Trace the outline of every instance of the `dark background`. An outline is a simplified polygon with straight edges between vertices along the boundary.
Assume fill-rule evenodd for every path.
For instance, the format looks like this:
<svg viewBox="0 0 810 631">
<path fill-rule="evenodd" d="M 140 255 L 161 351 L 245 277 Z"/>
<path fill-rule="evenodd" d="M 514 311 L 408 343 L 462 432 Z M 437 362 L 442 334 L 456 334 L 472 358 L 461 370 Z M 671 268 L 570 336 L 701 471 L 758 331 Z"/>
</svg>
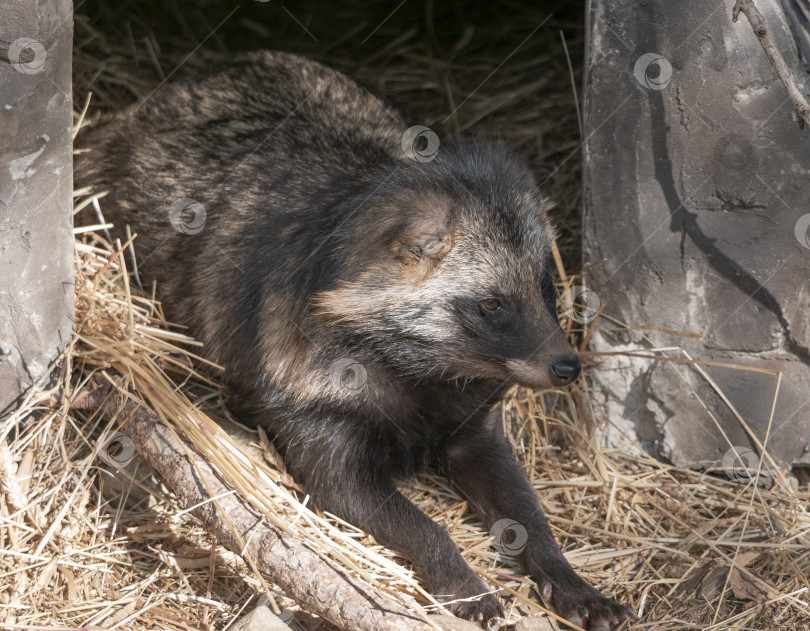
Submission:
<svg viewBox="0 0 810 631">
<path fill-rule="evenodd" d="M 320 61 L 343 72 L 400 107 L 410 123 L 430 126 L 444 143 L 456 136 L 480 134 L 502 138 L 527 158 L 542 189 L 558 204 L 552 216 L 561 233 L 559 244 L 568 273 L 577 273 L 581 267 L 579 237 L 581 188 L 579 144 L 581 139 L 573 87 L 580 91 L 584 36 L 584 2 L 561 0 L 542 2 L 481 2 L 412 0 L 370 3 L 357 0 L 292 2 L 245 0 L 213 0 L 205 2 L 152 0 L 138 1 L 85 0 L 76 7 L 74 59 L 74 87 L 76 108 L 82 108 L 89 91 L 93 93 L 88 112 L 90 122 L 102 112 L 118 111 L 143 98 L 162 83 L 175 80 L 235 51 L 265 48 L 297 53 Z M 566 45 L 571 59 L 571 69 L 566 58 Z"/>
</svg>

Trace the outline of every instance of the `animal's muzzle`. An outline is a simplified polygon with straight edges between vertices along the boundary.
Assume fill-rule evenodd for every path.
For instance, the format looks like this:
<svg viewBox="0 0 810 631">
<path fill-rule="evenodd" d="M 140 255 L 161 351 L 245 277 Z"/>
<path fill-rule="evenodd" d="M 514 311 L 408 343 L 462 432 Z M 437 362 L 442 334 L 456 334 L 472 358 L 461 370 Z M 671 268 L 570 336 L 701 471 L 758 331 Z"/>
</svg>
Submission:
<svg viewBox="0 0 810 631">
<path fill-rule="evenodd" d="M 573 356 L 573 359 L 559 360 L 552 362 L 549 368 L 550 379 L 553 384 L 557 386 L 564 386 L 574 382 L 581 372 L 582 366 L 579 358 Z"/>
</svg>

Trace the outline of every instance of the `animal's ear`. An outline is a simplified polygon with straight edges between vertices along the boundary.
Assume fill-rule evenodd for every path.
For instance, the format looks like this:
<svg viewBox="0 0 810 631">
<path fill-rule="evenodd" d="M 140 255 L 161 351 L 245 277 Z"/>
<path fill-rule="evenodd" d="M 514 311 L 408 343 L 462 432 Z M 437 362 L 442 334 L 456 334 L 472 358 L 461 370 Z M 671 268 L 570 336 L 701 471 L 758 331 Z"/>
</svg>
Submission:
<svg viewBox="0 0 810 631">
<path fill-rule="evenodd" d="M 432 204 L 418 209 L 410 209 L 411 215 L 395 236 L 392 246 L 395 258 L 405 265 L 426 264 L 432 265 L 437 263 L 451 250 L 453 243 L 449 209 L 444 207 Z"/>
</svg>

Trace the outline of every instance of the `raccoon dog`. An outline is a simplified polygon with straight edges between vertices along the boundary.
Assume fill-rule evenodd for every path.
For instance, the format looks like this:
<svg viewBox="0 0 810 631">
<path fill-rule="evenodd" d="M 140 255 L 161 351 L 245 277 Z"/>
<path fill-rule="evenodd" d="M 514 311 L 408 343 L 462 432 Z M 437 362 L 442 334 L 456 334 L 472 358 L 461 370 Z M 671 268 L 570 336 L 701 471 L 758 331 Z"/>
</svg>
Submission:
<svg viewBox="0 0 810 631">
<path fill-rule="evenodd" d="M 169 86 L 90 132 L 83 141 L 93 151 L 77 156 L 77 184 L 110 191 L 103 201 L 106 219 L 139 234 L 134 243 L 142 281 L 155 280 L 169 319 L 189 326 L 210 359 L 222 365 L 239 402 L 272 436 L 292 474 L 306 487 L 316 505 L 364 529 L 380 542 L 410 559 L 434 594 L 448 601 L 455 614 L 493 628 L 505 611 L 463 560 L 447 533 L 399 493 L 394 483 L 428 468 L 445 473 L 487 524 L 513 524 L 525 543 L 517 556 L 535 581 L 545 603 L 564 618 L 589 630 L 613 630 L 631 611 L 602 596 L 575 573 L 557 546 L 536 495 L 489 410 L 515 382 L 531 388 L 563 387 L 577 378 L 581 366 L 559 327 L 548 260 L 553 234 L 545 213 L 546 203 L 525 163 L 497 143 L 470 142 L 437 148 L 433 132 L 410 128 L 396 111 L 344 76 L 317 63 L 288 54 L 261 52 L 240 55 L 192 79 Z"/>
</svg>

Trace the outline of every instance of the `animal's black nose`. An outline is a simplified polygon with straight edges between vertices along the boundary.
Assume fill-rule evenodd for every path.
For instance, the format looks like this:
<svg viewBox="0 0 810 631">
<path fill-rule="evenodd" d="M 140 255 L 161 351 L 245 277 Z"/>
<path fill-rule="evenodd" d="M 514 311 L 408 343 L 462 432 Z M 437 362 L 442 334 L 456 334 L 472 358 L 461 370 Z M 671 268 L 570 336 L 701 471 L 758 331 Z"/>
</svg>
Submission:
<svg viewBox="0 0 810 631">
<path fill-rule="evenodd" d="M 581 371 L 582 366 L 580 361 L 576 356 L 571 360 L 560 360 L 552 362 L 550 369 L 551 382 L 558 386 L 562 386 L 570 384 L 577 378 Z"/>
</svg>

